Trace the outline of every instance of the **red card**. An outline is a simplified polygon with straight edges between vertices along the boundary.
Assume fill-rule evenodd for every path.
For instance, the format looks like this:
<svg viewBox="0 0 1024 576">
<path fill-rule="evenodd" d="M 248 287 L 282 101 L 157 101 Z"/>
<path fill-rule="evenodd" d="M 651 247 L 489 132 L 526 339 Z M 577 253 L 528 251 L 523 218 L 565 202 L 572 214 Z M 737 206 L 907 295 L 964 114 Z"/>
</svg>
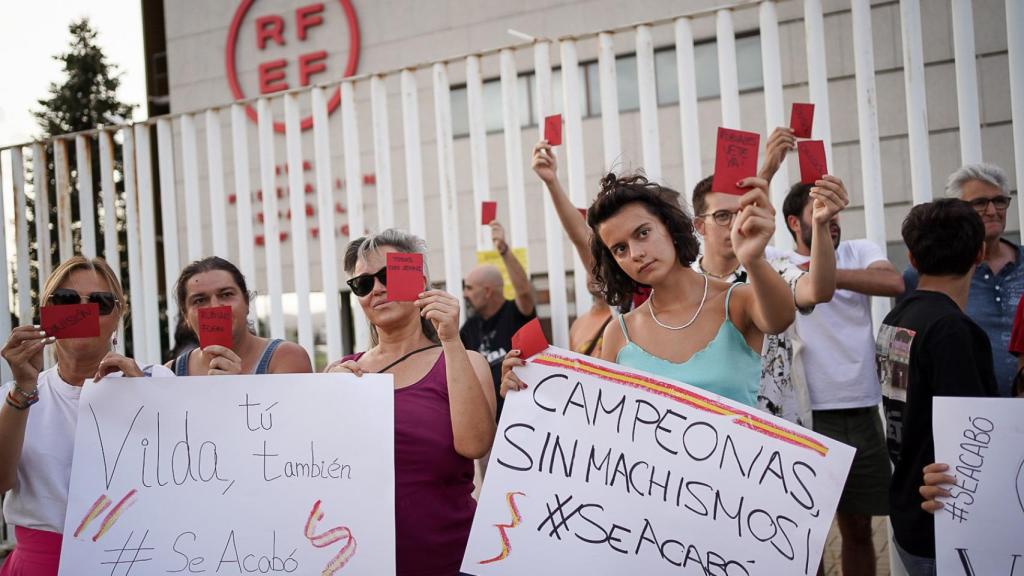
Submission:
<svg viewBox="0 0 1024 576">
<path fill-rule="evenodd" d="M 61 339 L 98 337 L 100 333 L 99 318 L 99 305 L 94 303 L 81 304 L 43 306 L 40 310 L 41 329 L 48 335 Z"/>
<path fill-rule="evenodd" d="M 747 189 L 737 187 L 736 183 L 748 177 L 756 176 L 757 172 L 758 149 L 760 136 L 756 133 L 735 130 L 719 127 L 717 141 L 715 166 L 712 187 L 712 191 L 730 194 L 741 195 L 746 193 Z"/>
<path fill-rule="evenodd" d="M 511 342 L 512 348 L 521 351 L 520 358 L 526 359 L 547 349 L 549 345 L 543 332 L 539 318 L 535 318 L 523 326 L 512 336 Z"/>
<path fill-rule="evenodd" d="M 815 181 L 820 179 L 823 175 L 828 174 L 825 152 L 823 141 L 813 140 L 799 141 L 797 145 L 802 184 L 814 184 Z"/>
<path fill-rule="evenodd" d="M 231 349 L 233 345 L 232 325 L 233 321 L 231 306 L 218 306 L 216 307 L 206 307 L 198 309 L 199 336 L 200 348 L 205 348 L 212 345 L 216 345 Z"/>
<path fill-rule="evenodd" d="M 579 212 L 584 220 L 585 222 L 587 219 L 588 213 L 588 209 L 586 208 L 577 208 Z"/>
<path fill-rule="evenodd" d="M 814 104 L 806 103 L 794 103 L 792 107 L 790 127 L 794 131 L 794 135 L 799 138 L 811 138 L 814 112 Z"/>
<path fill-rule="evenodd" d="M 423 269 L 423 255 L 419 253 L 411 253 L 391 252 L 386 254 L 387 278 L 387 295 L 388 301 L 406 301 L 411 302 L 418 300 L 418 295 L 424 291 L 425 283 Z"/>
<path fill-rule="evenodd" d="M 562 144 L 562 118 L 560 114 L 545 117 L 544 130 L 544 138 L 550 146 L 558 146 Z"/>
<path fill-rule="evenodd" d="M 481 225 L 488 225 L 496 219 L 497 203 L 494 201 L 482 201 L 481 206 Z"/>
</svg>

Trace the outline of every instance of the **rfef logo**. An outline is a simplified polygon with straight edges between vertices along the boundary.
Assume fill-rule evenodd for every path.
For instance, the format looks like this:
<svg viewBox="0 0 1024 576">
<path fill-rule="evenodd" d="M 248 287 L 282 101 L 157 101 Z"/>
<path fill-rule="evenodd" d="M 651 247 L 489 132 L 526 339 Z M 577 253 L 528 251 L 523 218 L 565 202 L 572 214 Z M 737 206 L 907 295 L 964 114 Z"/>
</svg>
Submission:
<svg viewBox="0 0 1024 576">
<path fill-rule="evenodd" d="M 350 0 L 304 4 L 291 9 L 261 13 L 257 10 L 251 10 L 256 0 L 244 0 L 237 9 L 232 20 L 226 46 L 226 67 L 228 82 L 234 98 L 241 99 L 258 94 L 265 95 L 356 74 L 359 57 L 360 39 L 357 17 Z M 249 95 L 243 88 L 239 78 L 240 58 L 249 65 L 256 64 L 256 75 L 245 74 Z M 348 39 L 347 54 L 333 54 L 324 48 L 326 43 L 337 46 L 337 38 L 344 38 L 346 30 Z M 328 100 L 328 113 L 334 112 L 340 102 L 340 91 L 337 87 Z M 258 120 L 254 106 L 246 105 L 246 113 L 252 121 Z M 306 116 L 301 121 L 302 131 L 312 127 L 312 116 Z M 281 133 L 285 131 L 284 123 L 274 122 L 274 130 Z"/>
</svg>

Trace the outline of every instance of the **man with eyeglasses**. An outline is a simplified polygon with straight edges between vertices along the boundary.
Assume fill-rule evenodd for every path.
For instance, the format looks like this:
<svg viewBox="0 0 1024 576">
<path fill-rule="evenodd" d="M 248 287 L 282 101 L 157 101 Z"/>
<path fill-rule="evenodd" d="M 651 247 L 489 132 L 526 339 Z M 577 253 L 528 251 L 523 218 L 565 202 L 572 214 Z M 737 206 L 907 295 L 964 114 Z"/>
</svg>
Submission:
<svg viewBox="0 0 1024 576">
<path fill-rule="evenodd" d="M 703 253 L 691 266 L 696 271 L 729 282 L 746 282 L 746 274 L 732 249 L 730 231 L 739 207 L 739 196 L 711 191 L 712 176 L 697 183 L 693 191 L 692 202 L 695 215 L 694 226 L 703 239 Z M 757 406 L 767 412 L 808 428 L 813 424 L 808 392 L 801 378 L 792 378 L 792 372 L 801 368 L 793 365 L 793 341 L 784 333 L 779 335 L 766 335 L 762 350 L 762 367 Z M 785 255 L 770 246 L 766 250 L 766 256 L 772 266 L 790 285 L 797 310 L 802 314 L 809 314 L 817 304 L 829 301 L 832 297 L 835 285 L 835 252 L 828 248 L 813 251 L 808 268 L 802 269 L 789 261 Z M 770 180 L 785 154 L 796 145 L 790 128 L 777 128 L 767 142 L 765 164 L 759 172 L 759 177 Z M 822 204 L 815 218 L 821 222 L 815 232 L 823 238 L 828 238 L 828 222 L 848 204 L 848 197 L 842 183 L 827 182 L 824 189 L 830 198 Z"/>
<path fill-rule="evenodd" d="M 812 412 L 812 426 L 815 431 L 854 447 L 857 451 L 838 506 L 836 517 L 842 540 L 842 572 L 848 576 L 875 575 L 875 554 L 872 539 L 872 516 L 888 515 L 888 488 L 891 474 L 878 405 L 881 401 L 881 391 L 875 368 L 875 339 L 871 323 L 870 296 L 895 296 L 903 291 L 903 283 L 899 273 L 886 258 L 883 249 L 864 239 L 840 241 L 841 229 L 838 214 L 821 210 L 822 192 L 839 187 L 846 198 L 845 187 L 837 177 L 826 175 L 813 184 L 794 184 L 781 207 L 789 231 L 793 238 L 796 250 L 783 254 L 793 265 L 813 271 L 826 252 L 832 255 L 834 293 L 831 300 L 818 305 L 812 313 L 798 315 L 786 335 L 793 343 L 793 387 L 807 389 Z M 790 149 L 795 149 L 795 139 L 788 128 L 778 128 L 769 139 L 760 176 L 770 181 Z"/>
<path fill-rule="evenodd" d="M 1010 396 L 1013 380 L 1017 370 L 1017 360 L 1009 351 L 1012 328 L 1016 307 L 1024 291 L 1024 268 L 1021 264 L 1021 247 L 1002 237 L 1005 231 L 1007 214 L 1012 198 L 1009 194 L 1008 178 L 1003 170 L 995 165 L 981 163 L 966 165 L 951 174 L 946 185 L 946 196 L 957 197 L 966 202 L 981 216 L 985 229 L 985 258 L 977 267 L 972 278 L 966 312 L 988 335 L 993 351 L 993 357 L 1000 396 Z M 905 297 L 917 287 L 918 273 L 911 266 L 904 273 L 906 288 Z"/>
</svg>

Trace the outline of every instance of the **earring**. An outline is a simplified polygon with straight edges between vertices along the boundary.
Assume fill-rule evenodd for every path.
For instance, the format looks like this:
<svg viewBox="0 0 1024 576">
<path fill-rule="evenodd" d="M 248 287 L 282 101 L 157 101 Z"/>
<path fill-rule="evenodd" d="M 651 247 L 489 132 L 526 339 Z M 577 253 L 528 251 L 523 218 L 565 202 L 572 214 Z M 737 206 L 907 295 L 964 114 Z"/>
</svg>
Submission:
<svg viewBox="0 0 1024 576">
<path fill-rule="evenodd" d="M 118 339 L 116 333 L 112 338 L 112 339 L 111 343 L 112 347 L 116 348 L 118 344 Z"/>
</svg>

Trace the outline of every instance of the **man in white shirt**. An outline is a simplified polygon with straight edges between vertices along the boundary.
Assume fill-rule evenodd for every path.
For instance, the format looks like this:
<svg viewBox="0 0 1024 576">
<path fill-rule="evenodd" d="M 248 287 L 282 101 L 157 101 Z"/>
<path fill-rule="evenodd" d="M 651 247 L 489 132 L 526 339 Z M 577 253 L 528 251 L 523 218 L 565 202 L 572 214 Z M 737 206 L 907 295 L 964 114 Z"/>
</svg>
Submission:
<svg viewBox="0 0 1024 576">
<path fill-rule="evenodd" d="M 795 362 L 800 362 L 810 395 L 814 430 L 856 448 L 856 454 L 837 510 L 837 519 L 842 539 L 842 571 L 845 576 L 874 575 L 876 562 L 871 534 L 871 516 L 887 515 L 891 473 L 878 405 L 881 401 L 881 390 L 875 367 L 875 339 L 871 316 L 871 296 L 896 296 L 903 292 L 903 280 L 880 247 L 867 240 L 840 241 L 841 230 L 837 216 L 829 224 L 831 241 L 836 251 L 836 291 L 831 301 L 817 306 L 811 315 L 798 315 L 795 324 Z M 805 267 L 810 260 L 812 237 L 812 203 L 809 195 L 810 185 L 795 184 L 790 190 L 783 205 L 783 213 L 795 243 L 795 252 L 789 255 L 794 264 Z"/>
</svg>

